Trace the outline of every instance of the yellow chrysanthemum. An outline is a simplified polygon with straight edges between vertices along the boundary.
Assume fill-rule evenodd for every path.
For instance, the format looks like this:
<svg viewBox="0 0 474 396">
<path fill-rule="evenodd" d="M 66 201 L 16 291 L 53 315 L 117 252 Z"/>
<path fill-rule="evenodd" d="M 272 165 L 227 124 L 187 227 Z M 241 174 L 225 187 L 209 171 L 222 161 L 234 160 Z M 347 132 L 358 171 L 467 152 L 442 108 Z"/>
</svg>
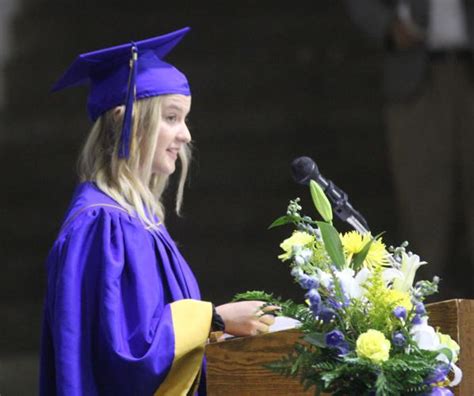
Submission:
<svg viewBox="0 0 474 396">
<path fill-rule="evenodd" d="M 286 252 L 277 257 L 283 261 L 289 260 L 292 254 L 293 246 L 305 246 L 313 244 L 315 241 L 315 237 L 305 232 L 299 231 L 295 231 L 292 236 L 284 240 L 279 246 Z"/>
<path fill-rule="evenodd" d="M 386 266 L 389 262 L 388 257 L 388 253 L 386 250 L 385 244 L 381 241 L 381 238 L 376 239 L 371 245 L 365 261 L 363 262 L 367 265 L 371 267 L 376 266 Z"/>
<path fill-rule="evenodd" d="M 365 244 L 363 240 L 363 236 L 356 231 L 351 231 L 341 235 L 341 241 L 344 249 L 348 254 L 353 255 L 358 253 L 361 251 Z"/>
<path fill-rule="evenodd" d="M 370 329 L 364 333 L 359 336 L 356 342 L 356 352 L 359 357 L 367 358 L 368 359 L 375 363 L 380 363 L 389 359 L 389 354 L 391 346 L 390 341 L 386 339 L 385 335 L 381 331 Z"/>
<path fill-rule="evenodd" d="M 372 239 L 372 235 L 369 233 L 363 235 L 355 231 L 351 231 L 341 235 L 341 241 L 349 263 L 352 259 L 353 255 L 360 253 L 366 244 Z M 384 266 L 388 264 L 388 254 L 385 248 L 385 244 L 378 238 L 372 242 L 363 264 L 368 267 Z"/>
<path fill-rule="evenodd" d="M 408 312 L 412 309 L 412 305 L 411 300 L 409 293 L 390 289 L 392 290 L 388 290 L 384 297 L 386 305 L 393 306 L 393 307 L 400 306 L 404 307 Z"/>
</svg>

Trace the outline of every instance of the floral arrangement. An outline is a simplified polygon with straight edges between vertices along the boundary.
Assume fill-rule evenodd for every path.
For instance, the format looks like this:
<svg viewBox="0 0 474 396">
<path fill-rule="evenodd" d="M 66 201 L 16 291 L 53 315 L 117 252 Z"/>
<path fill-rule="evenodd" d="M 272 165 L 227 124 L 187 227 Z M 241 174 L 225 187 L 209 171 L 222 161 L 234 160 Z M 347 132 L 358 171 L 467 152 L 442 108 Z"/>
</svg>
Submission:
<svg viewBox="0 0 474 396">
<path fill-rule="evenodd" d="M 286 215 L 277 219 L 269 228 L 291 223 L 295 228 L 291 236 L 280 244 L 283 252 L 278 258 L 289 265 L 292 276 L 305 292 L 305 302 L 300 304 L 258 291 L 237 294 L 236 299 L 262 299 L 269 305 L 280 305 L 281 311 L 277 314 L 298 319 L 304 342 L 298 342 L 291 354 L 266 366 L 272 370 L 286 376 L 299 376 L 306 390 L 316 385 L 316 393 L 329 392 L 335 395 L 452 395 L 450 388 L 460 383 L 462 374 L 456 363 L 460 350 L 459 345 L 448 335 L 442 333 L 430 326 L 424 303 L 426 297 L 437 292 L 439 279 L 435 276 L 432 281 L 423 280 L 413 283 L 418 268 L 426 263 L 420 260 L 419 256 L 407 251 L 407 242 L 396 248 L 386 248 L 380 235 L 374 236 L 353 231 L 341 234 L 333 226 L 332 208 L 321 187 L 311 180 L 310 192 L 321 221 L 302 215 L 298 198 L 290 202 Z"/>
</svg>

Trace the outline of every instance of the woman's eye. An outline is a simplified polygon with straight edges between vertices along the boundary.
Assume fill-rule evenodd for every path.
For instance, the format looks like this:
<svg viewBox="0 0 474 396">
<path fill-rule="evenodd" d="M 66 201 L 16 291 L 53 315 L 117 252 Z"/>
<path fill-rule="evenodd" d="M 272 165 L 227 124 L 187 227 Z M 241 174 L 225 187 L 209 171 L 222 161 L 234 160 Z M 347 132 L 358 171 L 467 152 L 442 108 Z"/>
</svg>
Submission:
<svg viewBox="0 0 474 396">
<path fill-rule="evenodd" d="M 175 115 L 170 115 L 166 117 L 167 121 L 170 122 L 176 122 L 177 118 L 177 116 Z"/>
</svg>

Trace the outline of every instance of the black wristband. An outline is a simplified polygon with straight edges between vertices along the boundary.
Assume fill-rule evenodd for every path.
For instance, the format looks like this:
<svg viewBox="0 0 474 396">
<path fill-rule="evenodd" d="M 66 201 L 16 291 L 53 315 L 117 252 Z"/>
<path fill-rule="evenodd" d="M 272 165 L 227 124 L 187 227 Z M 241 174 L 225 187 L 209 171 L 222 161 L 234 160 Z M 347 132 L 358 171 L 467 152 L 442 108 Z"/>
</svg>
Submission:
<svg viewBox="0 0 474 396">
<path fill-rule="evenodd" d="M 212 311 L 211 330 L 213 332 L 222 331 L 222 333 L 225 329 L 225 324 L 222 318 L 217 312 L 215 307 L 213 303 L 212 305 Z"/>
</svg>

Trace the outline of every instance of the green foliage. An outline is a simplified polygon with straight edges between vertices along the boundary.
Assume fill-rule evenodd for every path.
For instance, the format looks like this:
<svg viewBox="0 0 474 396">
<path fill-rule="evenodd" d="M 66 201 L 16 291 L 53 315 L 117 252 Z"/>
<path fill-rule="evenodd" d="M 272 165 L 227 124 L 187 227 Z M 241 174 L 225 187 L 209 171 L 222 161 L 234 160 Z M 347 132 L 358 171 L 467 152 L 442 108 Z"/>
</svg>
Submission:
<svg viewBox="0 0 474 396">
<path fill-rule="evenodd" d="M 312 363 L 313 354 L 310 348 L 300 343 L 296 343 L 292 352 L 286 356 L 282 357 L 280 360 L 266 364 L 265 367 L 274 372 L 287 377 L 294 377 Z"/>
<path fill-rule="evenodd" d="M 387 296 L 388 290 L 385 286 L 385 283 L 382 276 L 382 268 L 376 268 L 372 276 L 368 280 L 364 286 L 367 289 L 365 295 L 370 303 L 370 308 L 366 313 L 366 319 L 362 321 L 353 321 L 351 322 L 359 326 L 357 330 L 362 333 L 368 330 L 369 328 L 380 331 L 388 337 L 393 329 L 393 323 L 391 319 L 393 318 L 392 312 L 395 306 L 387 303 Z"/>
<path fill-rule="evenodd" d="M 435 277 L 434 276 L 433 281 L 422 280 L 417 282 L 415 286 L 415 288 L 420 295 L 421 295 L 423 299 L 438 292 L 438 288 L 439 278 Z"/>
<path fill-rule="evenodd" d="M 254 290 L 255 291 L 248 291 L 240 293 L 237 294 L 233 297 L 232 302 L 241 301 L 250 301 L 255 300 L 262 301 L 270 303 L 274 301 L 278 300 L 278 298 L 275 298 L 272 293 L 267 293 L 262 291 L 258 291 Z"/>
<path fill-rule="evenodd" d="M 323 361 L 316 363 L 312 364 L 312 368 L 319 371 L 332 371 L 336 369 L 337 365 L 337 363 L 336 362 L 327 360 L 328 361 Z"/>
<path fill-rule="evenodd" d="M 311 311 L 306 304 L 298 304 L 290 300 L 285 301 L 280 301 L 279 304 L 281 308 L 281 316 L 284 316 L 292 318 L 302 322 L 303 327 L 300 329 L 304 330 L 306 325 L 312 328 L 315 326 L 315 320 L 313 315 Z"/>
<path fill-rule="evenodd" d="M 391 394 L 390 384 L 388 382 L 384 372 L 382 370 L 378 375 L 375 386 L 376 388 L 376 396 L 383 396 Z"/>
<path fill-rule="evenodd" d="M 345 258 L 343 249 L 339 234 L 335 228 L 330 224 L 323 222 L 317 222 L 318 227 L 319 227 L 326 251 L 338 269 L 343 269 L 345 266 Z"/>
<path fill-rule="evenodd" d="M 327 347 L 324 340 L 324 325 L 316 321 L 308 308 L 302 304 L 297 304 L 289 300 L 283 301 L 280 297 L 276 298 L 271 294 L 253 291 L 241 294 L 239 300 L 243 297 L 265 301 L 269 304 L 279 304 L 282 308 L 281 315 L 292 317 L 302 322 L 301 330 L 304 334 L 303 343 L 296 343 L 293 351 L 288 355 L 277 361 L 269 363 L 265 367 L 272 371 L 284 376 L 299 377 L 302 384 L 308 389 L 315 386 L 317 390 L 343 396 L 349 394 L 368 395 L 372 389 L 378 395 L 388 396 L 403 395 L 418 395 L 428 390 L 428 386 L 423 384 L 424 379 L 435 369 L 438 363 L 436 357 L 439 352 L 423 351 L 413 346 L 410 354 L 402 352 L 393 354 L 389 360 L 378 365 L 357 356 L 352 352 L 343 357 L 339 357 L 335 352 Z M 359 310 L 354 307 L 351 316 L 360 315 L 361 321 L 366 315 L 360 305 Z M 375 314 L 370 320 L 378 320 Z M 354 336 L 359 331 L 354 329 Z"/>
<path fill-rule="evenodd" d="M 418 395 L 428 391 L 429 387 L 422 382 L 433 371 L 438 363 L 435 352 L 415 350 L 409 354 L 401 353 L 393 357 L 381 365 L 374 364 L 367 360 L 356 357 L 353 353 L 339 358 L 326 348 L 318 347 L 297 343 L 293 351 L 279 360 L 264 366 L 270 370 L 281 375 L 294 377 L 299 376 L 301 383 L 308 388 L 316 386 L 319 392 L 329 392 L 335 395 L 369 395 L 371 391 L 375 391 L 377 395 L 386 396 L 409 395 Z"/>
<path fill-rule="evenodd" d="M 303 324 L 300 328 L 303 332 L 308 328 L 313 328 L 318 325 L 310 309 L 304 304 L 298 304 L 291 300 L 284 300 L 280 297 L 276 297 L 272 294 L 261 291 L 246 291 L 248 292 L 239 293 L 234 296 L 232 300 L 233 302 L 240 301 L 249 301 L 256 300 L 265 302 L 262 308 L 269 306 L 278 306 L 280 309 L 274 313 L 278 316 L 290 317 L 299 321 Z"/>
<path fill-rule="evenodd" d="M 304 340 L 312 345 L 323 348 L 326 347 L 325 335 L 323 333 L 317 332 L 312 332 L 314 333 L 307 334 L 304 338 Z"/>
<path fill-rule="evenodd" d="M 319 241 L 316 241 L 313 247 L 313 255 L 311 261 L 311 266 L 307 272 L 309 273 L 314 272 L 314 268 L 319 268 L 323 270 L 327 270 L 328 265 L 331 263 L 331 259 L 328 254 L 323 243 Z"/>
<path fill-rule="evenodd" d="M 370 241 L 365 244 L 361 251 L 353 256 L 352 263 L 352 267 L 355 271 L 359 271 L 361 269 L 364 262 L 366 258 L 374 239 L 371 239 Z"/>
<path fill-rule="evenodd" d="M 444 354 L 448 360 L 449 362 L 453 361 L 453 357 L 454 358 L 452 350 L 448 348 L 440 348 L 442 349 L 438 350 L 438 353 Z"/>
<path fill-rule="evenodd" d="M 283 376 L 288 377 L 293 377 L 297 375 L 299 369 L 300 363 L 298 359 L 298 354 L 294 353 L 284 357 L 280 360 L 269 363 L 263 366 L 271 371 Z"/>
<path fill-rule="evenodd" d="M 278 218 L 274 221 L 272 223 L 268 228 L 269 229 L 276 228 L 276 227 L 288 224 L 290 224 L 294 223 L 298 221 L 298 217 L 290 215 L 286 215 Z"/>
</svg>

